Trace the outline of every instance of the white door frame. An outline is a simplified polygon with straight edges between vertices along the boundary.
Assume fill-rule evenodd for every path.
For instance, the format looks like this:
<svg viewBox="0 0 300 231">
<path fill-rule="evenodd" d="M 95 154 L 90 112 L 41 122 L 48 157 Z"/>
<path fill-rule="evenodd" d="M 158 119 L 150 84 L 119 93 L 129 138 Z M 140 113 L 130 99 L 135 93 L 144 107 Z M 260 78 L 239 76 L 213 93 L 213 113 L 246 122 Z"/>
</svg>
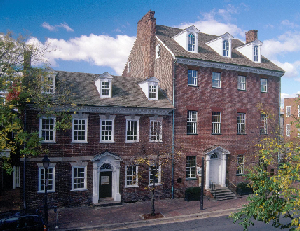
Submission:
<svg viewBox="0 0 300 231">
<path fill-rule="evenodd" d="M 120 162 L 123 160 L 118 156 L 113 154 L 106 151 L 106 152 L 97 155 L 91 160 L 93 163 L 93 204 L 98 203 L 99 197 L 99 189 L 100 173 L 100 169 L 102 165 L 106 163 L 111 165 L 112 177 L 112 196 L 115 202 L 116 201 L 121 201 L 121 196 L 119 187 L 120 177 Z"/>
<path fill-rule="evenodd" d="M 206 153 L 206 168 L 205 185 L 205 189 L 209 189 L 210 180 L 210 172 L 211 162 L 213 161 L 217 161 L 211 159 L 212 155 L 217 155 L 218 159 L 221 163 L 217 167 L 219 168 L 214 170 L 219 173 L 219 181 L 214 183 L 220 184 L 219 185 L 222 187 L 226 187 L 226 155 L 230 154 L 231 153 L 227 150 L 221 147 L 218 147 Z"/>
</svg>

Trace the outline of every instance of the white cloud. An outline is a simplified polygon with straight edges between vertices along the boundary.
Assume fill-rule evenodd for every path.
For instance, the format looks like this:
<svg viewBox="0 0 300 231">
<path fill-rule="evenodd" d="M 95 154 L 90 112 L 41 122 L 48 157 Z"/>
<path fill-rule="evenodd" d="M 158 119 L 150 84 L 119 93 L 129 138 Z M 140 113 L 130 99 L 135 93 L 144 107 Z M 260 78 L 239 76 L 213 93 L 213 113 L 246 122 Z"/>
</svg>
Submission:
<svg viewBox="0 0 300 231">
<path fill-rule="evenodd" d="M 73 32 L 75 31 L 71 28 L 70 28 L 68 24 L 64 22 L 65 23 L 61 23 L 58 25 L 50 25 L 49 23 L 45 22 L 42 25 L 42 27 L 49 30 L 50 31 L 54 31 L 58 29 L 56 28 L 63 28 L 67 30 L 69 32 Z"/>
<path fill-rule="evenodd" d="M 293 29 L 295 28 L 299 28 L 299 25 L 295 24 L 296 23 L 291 22 L 288 20 L 283 20 L 281 23 L 281 25 L 286 26 Z"/>
<path fill-rule="evenodd" d="M 115 70 L 118 75 L 121 75 L 133 44 L 135 40 L 135 37 L 131 37 L 124 35 L 118 35 L 116 38 L 105 35 L 97 35 L 91 34 L 88 36 L 83 35 L 80 37 L 76 37 L 68 40 L 60 39 L 56 39 L 50 38 L 43 44 L 35 38 L 31 38 L 29 42 L 36 45 L 38 47 L 43 48 L 47 47 L 48 52 L 45 55 L 46 60 L 53 66 L 57 66 L 57 60 L 61 59 L 62 60 L 84 61 L 92 63 L 93 65 L 104 66 L 108 66 Z"/>
</svg>

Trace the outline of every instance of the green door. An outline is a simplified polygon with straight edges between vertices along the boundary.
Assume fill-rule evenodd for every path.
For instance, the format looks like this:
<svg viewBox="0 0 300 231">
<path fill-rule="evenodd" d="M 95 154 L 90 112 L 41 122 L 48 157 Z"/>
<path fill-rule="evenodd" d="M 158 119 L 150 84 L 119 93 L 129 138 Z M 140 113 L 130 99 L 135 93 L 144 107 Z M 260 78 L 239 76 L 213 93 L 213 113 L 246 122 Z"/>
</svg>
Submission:
<svg viewBox="0 0 300 231">
<path fill-rule="evenodd" d="M 100 179 L 99 196 L 101 198 L 112 197 L 112 172 L 110 171 L 106 171 L 108 172 L 100 172 Z"/>
</svg>

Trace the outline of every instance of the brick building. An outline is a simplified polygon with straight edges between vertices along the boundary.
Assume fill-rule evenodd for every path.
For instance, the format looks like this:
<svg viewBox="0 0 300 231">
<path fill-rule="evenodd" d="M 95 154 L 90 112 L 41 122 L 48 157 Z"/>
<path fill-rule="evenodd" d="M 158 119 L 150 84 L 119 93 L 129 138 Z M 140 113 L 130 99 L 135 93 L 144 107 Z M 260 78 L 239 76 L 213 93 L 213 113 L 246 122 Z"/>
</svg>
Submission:
<svg viewBox="0 0 300 231">
<path fill-rule="evenodd" d="M 293 139 L 297 137 L 300 137 L 300 128 L 297 128 L 296 125 L 297 125 L 296 121 L 299 121 L 300 115 L 300 94 L 295 98 L 285 98 L 284 101 L 284 127 L 283 125 L 284 132 L 284 136 L 285 140 L 288 140 Z"/>
<path fill-rule="evenodd" d="M 27 130 L 31 132 L 39 131 L 39 135 L 43 139 L 42 146 L 48 149 L 48 155 L 50 160 L 48 193 L 50 205 L 69 206 L 97 203 L 108 196 L 117 202 L 150 199 L 150 194 L 146 187 L 153 183 L 153 166 L 148 167 L 136 166 L 133 160 L 138 156 L 140 150 L 146 150 L 145 153 L 150 155 L 152 150 L 158 150 L 170 153 L 171 147 L 171 133 L 172 129 L 171 118 L 173 107 L 170 101 L 159 91 L 157 79 L 151 78 L 145 81 L 139 81 L 129 77 L 112 76 L 107 72 L 100 75 L 81 73 L 64 72 L 58 71 L 52 75 L 53 81 L 49 93 L 53 93 L 58 82 L 65 82 L 70 86 L 74 95 L 73 102 L 77 104 L 76 115 L 73 108 L 64 108 L 72 113 L 72 128 L 65 131 L 55 129 L 55 124 L 60 118 L 46 116 L 42 115 L 32 107 L 26 112 Z M 26 196 L 27 206 L 31 208 L 42 207 L 45 188 L 45 170 L 42 164 L 43 155 L 36 157 L 26 158 Z M 158 167 L 158 177 L 156 181 L 158 188 L 158 196 L 163 197 L 170 197 L 171 189 L 171 183 L 164 176 L 170 175 L 170 166 Z M 165 175 L 160 174 L 163 170 Z M 151 87 L 151 92 L 147 91 Z"/>
<path fill-rule="evenodd" d="M 214 184 L 223 187 L 227 186 L 234 187 L 239 182 L 243 181 L 244 165 L 253 159 L 249 151 L 257 140 L 266 136 L 271 136 L 271 131 L 279 122 L 280 78 L 285 74 L 283 70 L 261 55 L 262 42 L 258 41 L 258 31 L 252 29 L 246 33 L 246 44 L 227 33 L 221 36 L 209 35 L 201 32 L 201 28 L 189 27 L 185 29 L 181 29 L 160 25 L 156 25 L 155 12 L 150 10 L 137 24 L 137 38 L 132 49 L 123 73 L 124 77 L 132 77 L 142 80 L 154 76 L 160 81 L 160 87 L 173 103 L 175 109 L 174 126 L 175 146 L 180 146 L 185 158 L 180 166 L 175 169 L 175 189 L 178 195 L 182 195 L 184 188 L 199 185 L 197 173 L 201 166 L 201 159 L 205 156 L 205 188 L 209 190 L 210 185 Z M 268 113 L 274 115 L 275 121 L 268 120 Z"/>
</svg>

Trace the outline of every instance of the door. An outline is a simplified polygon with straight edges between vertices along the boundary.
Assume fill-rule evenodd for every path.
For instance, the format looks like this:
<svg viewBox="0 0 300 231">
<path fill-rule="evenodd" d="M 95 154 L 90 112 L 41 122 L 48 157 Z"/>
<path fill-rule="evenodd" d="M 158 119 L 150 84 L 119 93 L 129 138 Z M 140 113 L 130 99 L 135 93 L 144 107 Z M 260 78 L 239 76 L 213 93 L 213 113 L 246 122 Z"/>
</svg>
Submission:
<svg viewBox="0 0 300 231">
<path fill-rule="evenodd" d="M 101 198 L 112 197 L 112 172 L 110 171 L 106 171 L 108 172 L 100 172 L 99 196 Z"/>
<path fill-rule="evenodd" d="M 209 174 L 210 174 L 209 178 L 210 182 L 213 182 L 215 184 L 220 184 L 219 178 L 220 174 L 220 160 L 218 158 L 214 158 L 210 160 Z"/>
</svg>

